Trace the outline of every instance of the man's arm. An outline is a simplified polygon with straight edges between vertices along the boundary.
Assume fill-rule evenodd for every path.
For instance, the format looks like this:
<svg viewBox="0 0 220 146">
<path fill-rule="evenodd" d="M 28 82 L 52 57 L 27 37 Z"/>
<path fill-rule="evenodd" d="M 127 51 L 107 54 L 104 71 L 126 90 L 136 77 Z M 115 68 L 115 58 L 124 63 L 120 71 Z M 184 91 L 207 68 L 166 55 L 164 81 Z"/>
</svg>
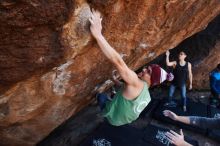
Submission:
<svg viewBox="0 0 220 146">
<path fill-rule="evenodd" d="M 220 118 L 208 118 L 204 117 L 188 116 L 179 116 L 172 112 L 173 111 L 166 110 L 163 112 L 164 116 L 168 117 L 175 121 L 181 122 L 187 124 L 193 125 L 199 127 L 212 129 L 216 128 L 219 129 L 220 127 Z"/>
<path fill-rule="evenodd" d="M 164 116 L 167 117 L 168 117 L 175 121 L 181 122 L 186 124 L 190 124 L 190 118 L 186 116 L 179 116 L 174 113 L 173 112 L 169 110 L 164 110 L 166 111 L 163 111 Z"/>
<path fill-rule="evenodd" d="M 172 61 L 172 62 L 169 61 L 169 57 L 170 53 L 169 51 L 170 50 L 166 51 L 166 65 L 168 66 L 172 66 L 173 68 L 176 64 L 176 61 Z"/>
<path fill-rule="evenodd" d="M 101 32 L 102 28 L 102 24 L 101 23 L 102 19 L 100 13 L 96 11 L 92 11 L 92 15 L 90 19 L 89 20 L 91 24 L 90 29 L 99 46 L 101 49 L 101 50 L 108 59 L 108 60 L 112 62 L 118 71 L 123 80 L 129 85 L 135 86 L 139 85 L 140 81 L 140 80 L 137 75 L 134 71 L 130 70 L 123 60 L 118 52 L 112 48 L 103 36 Z"/>
<path fill-rule="evenodd" d="M 190 124 L 190 118 L 186 116 L 177 116 L 177 117 L 176 121 L 181 122 L 185 124 Z"/>
<path fill-rule="evenodd" d="M 189 117 L 190 119 L 190 124 L 195 126 L 204 128 L 213 129 L 220 129 L 220 123 L 219 125 L 220 121 L 220 118 L 209 118 L 203 117 L 191 116 Z"/>
<path fill-rule="evenodd" d="M 193 78 L 192 71 L 192 66 L 190 62 L 188 65 L 189 75 L 189 79 L 190 83 L 189 90 L 193 89 L 192 88 L 192 82 Z"/>
</svg>

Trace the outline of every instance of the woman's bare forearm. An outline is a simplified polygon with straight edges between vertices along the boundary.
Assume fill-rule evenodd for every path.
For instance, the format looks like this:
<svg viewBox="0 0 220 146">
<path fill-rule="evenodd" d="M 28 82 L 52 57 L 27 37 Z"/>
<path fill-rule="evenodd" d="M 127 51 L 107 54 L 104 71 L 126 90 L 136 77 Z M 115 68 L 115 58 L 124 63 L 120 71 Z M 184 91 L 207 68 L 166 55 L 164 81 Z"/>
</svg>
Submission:
<svg viewBox="0 0 220 146">
<path fill-rule="evenodd" d="M 116 63 L 122 61 L 123 61 L 121 57 L 120 56 L 120 55 L 116 50 L 112 48 L 108 42 L 106 40 L 103 35 L 100 34 L 100 35 L 96 37 L 97 42 L 99 46 L 104 54 L 112 63 Z"/>
</svg>

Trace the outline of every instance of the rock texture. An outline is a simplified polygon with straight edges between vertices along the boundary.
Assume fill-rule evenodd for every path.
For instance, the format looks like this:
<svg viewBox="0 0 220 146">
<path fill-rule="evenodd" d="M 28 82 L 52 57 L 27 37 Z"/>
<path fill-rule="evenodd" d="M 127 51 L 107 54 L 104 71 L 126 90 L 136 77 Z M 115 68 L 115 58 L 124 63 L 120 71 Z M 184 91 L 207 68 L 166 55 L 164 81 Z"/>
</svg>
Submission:
<svg viewBox="0 0 220 146">
<path fill-rule="evenodd" d="M 178 60 L 178 58 L 179 52 L 184 51 L 187 55 L 187 56 L 186 60 L 190 62 L 192 64 L 193 78 L 193 88 L 196 89 L 209 89 L 209 73 L 216 68 L 217 64 L 220 63 L 219 57 L 220 53 L 219 53 L 220 31 L 220 16 L 219 14 L 216 18 L 211 21 L 205 29 L 197 33 L 186 39 L 179 44 L 174 48 L 170 50 L 171 54 L 170 56 L 170 60 Z M 160 64 L 165 70 L 166 68 L 168 72 L 171 71 L 172 73 L 172 68 L 167 67 L 165 62 L 166 58 L 165 53 L 164 53 L 155 58 L 153 61 L 149 62 L 149 64 L 153 63 L 156 64 Z"/>
<path fill-rule="evenodd" d="M 197 88 L 198 89 L 209 89 L 209 74 L 212 70 L 216 68 L 217 64 L 219 64 L 220 62 L 220 41 L 218 41 L 215 47 L 212 49 L 207 57 L 194 67 L 193 71 L 194 75 L 194 83 L 193 83 Z"/>
<path fill-rule="evenodd" d="M 2 0 L 0 3 L 0 40 L 0 69 L 1 67 L 0 76 L 0 82 L 1 86 L 7 86 L 17 82 L 28 78 L 32 75 L 41 73 L 47 71 L 53 66 L 55 66 L 59 64 L 64 52 L 59 39 L 59 33 L 66 22 L 71 9 L 74 5 L 70 1 L 60 0 L 54 0 L 50 2 L 39 0 L 31 0 L 33 1 L 25 0 L 16 1 L 10 0 Z"/>
<path fill-rule="evenodd" d="M 150 61 L 168 49 L 174 47 L 186 38 L 205 28 L 210 21 L 220 13 L 220 4 L 219 0 L 170 0 L 159 1 L 151 0 L 146 1 L 140 0 L 135 1 L 129 0 L 74 0 L 55 0 L 51 1 L 35 0 L 21 0 L 17 1 L 7 0 L 1 0 L 0 5 L 0 85 L 1 90 L 0 101 L 0 145 L 33 145 L 44 137 L 57 126 L 91 102 L 92 97 L 91 93 L 97 85 L 109 79 L 113 68 L 100 51 L 96 43 L 90 34 L 88 19 L 91 13 L 89 7 L 93 7 L 101 11 L 104 17 L 103 22 L 103 34 L 114 48 L 125 57 L 125 61 L 134 71 L 144 64 Z"/>
</svg>

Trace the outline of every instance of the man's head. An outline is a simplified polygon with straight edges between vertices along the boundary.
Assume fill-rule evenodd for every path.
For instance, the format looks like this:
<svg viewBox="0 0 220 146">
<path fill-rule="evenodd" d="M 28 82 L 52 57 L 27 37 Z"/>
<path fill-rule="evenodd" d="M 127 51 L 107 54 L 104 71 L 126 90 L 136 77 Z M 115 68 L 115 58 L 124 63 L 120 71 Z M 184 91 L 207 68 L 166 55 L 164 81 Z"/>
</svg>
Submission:
<svg viewBox="0 0 220 146">
<path fill-rule="evenodd" d="M 140 73 L 138 75 L 139 78 L 151 84 L 151 86 L 155 86 L 160 84 L 166 80 L 171 81 L 175 78 L 174 77 L 172 73 L 168 73 L 162 68 L 158 65 L 156 64 L 152 64 L 147 67 L 144 67 Z"/>
<path fill-rule="evenodd" d="M 185 59 L 187 56 L 185 52 L 181 51 L 179 54 L 179 60 L 181 61 L 185 60 Z"/>
<path fill-rule="evenodd" d="M 150 83 L 151 73 L 151 71 L 149 67 L 144 67 L 140 73 L 138 73 L 138 77 L 142 80 L 147 81 L 145 82 Z"/>
</svg>

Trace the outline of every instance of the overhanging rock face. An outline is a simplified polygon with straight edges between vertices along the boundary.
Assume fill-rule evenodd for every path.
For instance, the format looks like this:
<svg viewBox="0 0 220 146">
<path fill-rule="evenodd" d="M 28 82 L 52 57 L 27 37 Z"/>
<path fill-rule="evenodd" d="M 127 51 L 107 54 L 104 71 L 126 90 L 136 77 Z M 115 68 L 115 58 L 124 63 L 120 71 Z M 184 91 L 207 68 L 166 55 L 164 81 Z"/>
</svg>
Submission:
<svg viewBox="0 0 220 146">
<path fill-rule="evenodd" d="M 207 57 L 194 67 L 193 74 L 194 72 L 194 86 L 198 87 L 196 88 L 199 89 L 209 89 L 210 84 L 209 77 L 211 71 L 213 71 L 220 62 L 220 41 L 218 41 L 213 49 L 212 49 Z"/>
<path fill-rule="evenodd" d="M 0 101 L 0 145 L 33 145 L 44 137 L 57 126 L 72 115 L 87 105 L 92 100 L 91 93 L 96 85 L 110 78 L 111 72 L 113 68 L 100 51 L 96 43 L 90 34 L 88 19 L 91 16 L 90 7 L 93 7 L 101 11 L 103 15 L 103 34 L 114 48 L 121 54 L 125 56 L 126 63 L 134 70 L 153 59 L 168 49 L 176 46 L 184 39 L 205 28 L 210 21 L 220 13 L 220 4 L 219 0 L 169 0 L 160 1 L 150 0 L 145 1 L 141 0 L 136 1 L 128 0 L 75 0 L 56 0 L 49 2 L 38 0 L 21 0 L 19 1 L 5 0 L 0 1 L 0 74 L 0 86 L 1 90 Z"/>
</svg>

